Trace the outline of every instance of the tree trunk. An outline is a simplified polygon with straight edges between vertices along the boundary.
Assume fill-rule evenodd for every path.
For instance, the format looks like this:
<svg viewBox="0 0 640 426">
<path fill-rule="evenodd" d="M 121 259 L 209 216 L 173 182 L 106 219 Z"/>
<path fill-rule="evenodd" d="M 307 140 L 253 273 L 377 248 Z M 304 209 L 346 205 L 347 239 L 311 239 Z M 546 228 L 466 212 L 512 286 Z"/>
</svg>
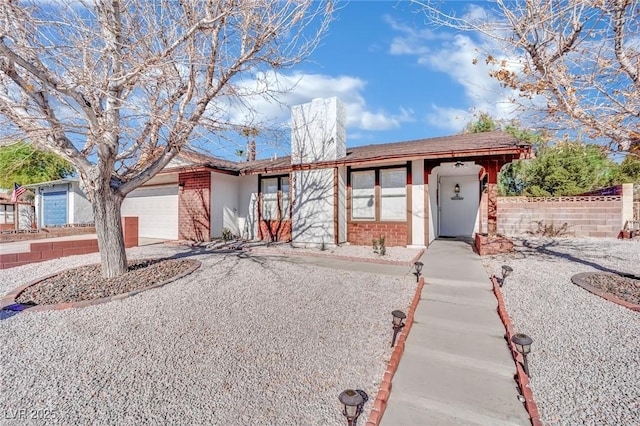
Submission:
<svg viewBox="0 0 640 426">
<path fill-rule="evenodd" d="M 114 278 L 127 272 L 127 262 L 121 217 L 121 205 L 123 198 L 107 189 L 106 193 L 97 192 L 92 195 L 92 202 L 96 231 L 101 259 L 102 273 L 103 277 L 108 278 Z"/>
</svg>

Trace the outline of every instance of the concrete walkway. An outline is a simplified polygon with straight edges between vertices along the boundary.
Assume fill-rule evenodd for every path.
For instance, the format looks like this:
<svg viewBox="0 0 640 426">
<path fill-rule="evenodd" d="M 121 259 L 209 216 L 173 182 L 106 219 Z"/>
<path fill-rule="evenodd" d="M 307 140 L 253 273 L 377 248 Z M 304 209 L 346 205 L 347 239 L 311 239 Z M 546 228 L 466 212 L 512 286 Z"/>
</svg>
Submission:
<svg viewBox="0 0 640 426">
<path fill-rule="evenodd" d="M 505 330 L 496 311 L 497 303 L 490 282 L 478 256 L 473 252 L 470 242 L 454 240 L 435 240 L 423 256 L 425 285 L 415 315 L 415 320 L 406 341 L 404 352 L 392 381 L 392 389 L 381 424 L 390 426 L 413 425 L 429 426 L 434 425 L 530 425 L 529 415 L 518 398 L 518 391 L 514 376 L 516 369 L 504 338 Z"/>
</svg>

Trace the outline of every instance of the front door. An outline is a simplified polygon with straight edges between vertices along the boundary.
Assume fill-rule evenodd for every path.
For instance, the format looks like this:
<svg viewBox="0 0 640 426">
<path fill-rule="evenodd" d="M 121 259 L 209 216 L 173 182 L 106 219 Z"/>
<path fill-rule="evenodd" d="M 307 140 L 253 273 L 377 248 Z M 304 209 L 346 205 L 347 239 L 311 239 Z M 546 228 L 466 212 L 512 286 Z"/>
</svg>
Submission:
<svg viewBox="0 0 640 426">
<path fill-rule="evenodd" d="M 471 175 L 458 175 L 454 176 L 441 176 L 439 182 L 439 205 L 440 209 L 439 222 L 439 236 L 444 237 L 472 237 L 475 229 L 479 211 L 479 182 L 477 176 Z M 456 185 L 460 190 L 456 193 Z"/>
</svg>

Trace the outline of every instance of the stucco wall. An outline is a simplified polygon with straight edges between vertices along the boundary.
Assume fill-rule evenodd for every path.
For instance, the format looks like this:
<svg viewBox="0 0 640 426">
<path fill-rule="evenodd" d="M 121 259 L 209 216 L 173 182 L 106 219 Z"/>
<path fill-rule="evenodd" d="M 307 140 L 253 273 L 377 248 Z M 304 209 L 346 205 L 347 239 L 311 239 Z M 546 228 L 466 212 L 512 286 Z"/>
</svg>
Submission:
<svg viewBox="0 0 640 426">
<path fill-rule="evenodd" d="M 239 178 L 235 176 L 212 172 L 211 175 L 211 238 L 220 238 L 223 234 L 223 229 L 229 229 L 233 235 L 240 236 L 240 230 L 238 222 L 239 196 Z"/>
<path fill-rule="evenodd" d="M 80 224 L 93 223 L 94 221 L 92 206 L 86 195 L 80 188 L 79 183 L 75 182 L 71 185 L 69 201 L 70 203 L 70 216 L 69 223 Z"/>
<path fill-rule="evenodd" d="M 258 191 L 258 176 L 242 176 L 238 178 L 238 214 L 237 218 L 239 235 L 243 238 L 251 240 L 256 239 L 258 234 L 257 227 L 257 213 Z"/>
<path fill-rule="evenodd" d="M 293 221 L 292 238 L 295 243 L 310 245 L 335 244 L 334 199 L 334 169 L 320 169 L 318 170 L 298 171 L 293 173 L 293 202 L 292 217 Z"/>
<path fill-rule="evenodd" d="M 421 160 L 414 160 L 411 167 L 412 175 L 412 196 L 411 201 L 412 235 L 412 246 L 423 247 L 426 245 L 425 240 L 425 225 L 426 221 L 425 198 L 424 171 L 424 162 Z"/>
</svg>

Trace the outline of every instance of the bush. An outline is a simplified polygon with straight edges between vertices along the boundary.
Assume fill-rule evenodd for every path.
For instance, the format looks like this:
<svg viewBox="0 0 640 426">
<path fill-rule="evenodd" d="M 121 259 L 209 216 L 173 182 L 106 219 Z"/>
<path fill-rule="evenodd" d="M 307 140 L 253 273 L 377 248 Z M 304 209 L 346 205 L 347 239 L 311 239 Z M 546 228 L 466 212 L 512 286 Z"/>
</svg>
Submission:
<svg viewBox="0 0 640 426">
<path fill-rule="evenodd" d="M 379 239 L 380 240 L 373 239 L 372 241 L 372 245 L 374 253 L 384 256 L 386 254 L 385 237 L 384 235 L 381 235 Z"/>
</svg>

